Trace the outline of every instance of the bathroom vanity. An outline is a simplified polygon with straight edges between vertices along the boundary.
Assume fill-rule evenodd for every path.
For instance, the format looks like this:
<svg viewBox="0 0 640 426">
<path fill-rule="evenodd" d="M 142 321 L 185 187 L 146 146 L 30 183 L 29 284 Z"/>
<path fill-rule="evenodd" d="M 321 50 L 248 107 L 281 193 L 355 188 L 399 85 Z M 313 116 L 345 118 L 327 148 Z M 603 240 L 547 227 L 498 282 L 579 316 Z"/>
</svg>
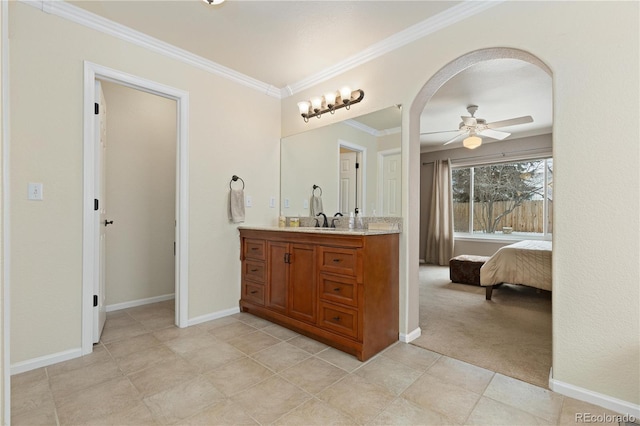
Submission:
<svg viewBox="0 0 640 426">
<path fill-rule="evenodd" d="M 366 360 L 398 340 L 398 275 L 399 231 L 376 231 L 321 228 L 272 228 L 240 227 L 242 272 L 240 309 L 269 320 L 356 356 L 361 361 Z"/>
</svg>

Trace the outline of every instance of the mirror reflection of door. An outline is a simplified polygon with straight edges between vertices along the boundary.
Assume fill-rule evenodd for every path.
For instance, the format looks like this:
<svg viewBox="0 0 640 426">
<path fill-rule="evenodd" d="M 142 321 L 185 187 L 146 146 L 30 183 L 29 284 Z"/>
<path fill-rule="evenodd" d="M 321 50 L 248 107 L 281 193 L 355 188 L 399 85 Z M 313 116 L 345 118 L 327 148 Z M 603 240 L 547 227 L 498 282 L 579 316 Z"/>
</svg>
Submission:
<svg viewBox="0 0 640 426">
<path fill-rule="evenodd" d="M 382 157 L 383 161 L 382 174 L 382 205 L 383 209 L 382 214 L 384 216 L 400 216 L 401 208 L 401 153 L 393 153 L 395 154 L 385 155 Z"/>
<path fill-rule="evenodd" d="M 350 212 L 355 212 L 356 208 L 361 209 L 362 203 L 362 181 L 361 152 L 352 150 L 341 146 L 340 151 L 340 178 L 339 201 L 339 210 L 343 215 L 348 216 Z"/>
</svg>

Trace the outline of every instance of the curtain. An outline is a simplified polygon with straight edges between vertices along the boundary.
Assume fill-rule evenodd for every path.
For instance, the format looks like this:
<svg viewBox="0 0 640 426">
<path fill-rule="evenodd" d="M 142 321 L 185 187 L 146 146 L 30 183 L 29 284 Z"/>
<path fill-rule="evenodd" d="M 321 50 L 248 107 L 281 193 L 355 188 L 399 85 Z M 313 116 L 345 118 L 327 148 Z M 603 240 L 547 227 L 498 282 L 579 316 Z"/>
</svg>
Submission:
<svg viewBox="0 0 640 426">
<path fill-rule="evenodd" d="M 449 264 L 449 260 L 453 257 L 454 248 L 453 225 L 453 208 L 451 174 L 451 164 L 449 159 L 445 160 L 436 160 L 434 163 L 434 169 L 432 195 L 429 212 L 429 217 L 427 231 L 426 258 L 426 262 L 444 266 Z"/>
</svg>

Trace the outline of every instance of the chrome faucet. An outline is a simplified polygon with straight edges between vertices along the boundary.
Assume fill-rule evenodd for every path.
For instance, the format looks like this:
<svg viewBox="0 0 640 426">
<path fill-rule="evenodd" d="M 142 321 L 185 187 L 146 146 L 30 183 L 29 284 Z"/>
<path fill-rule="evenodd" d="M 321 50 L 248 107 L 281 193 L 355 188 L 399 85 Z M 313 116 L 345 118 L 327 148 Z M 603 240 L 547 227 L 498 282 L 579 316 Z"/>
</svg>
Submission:
<svg viewBox="0 0 640 426">
<path fill-rule="evenodd" d="M 334 217 L 331 222 L 331 228 L 335 228 L 336 227 L 335 224 L 336 220 L 339 220 L 339 217 L 342 217 L 343 215 L 342 213 L 338 212 L 334 214 Z"/>
<path fill-rule="evenodd" d="M 321 216 L 322 214 L 323 218 L 324 218 L 322 227 L 327 228 L 329 227 L 326 215 L 323 213 L 321 212 L 316 215 L 317 216 Z"/>
</svg>

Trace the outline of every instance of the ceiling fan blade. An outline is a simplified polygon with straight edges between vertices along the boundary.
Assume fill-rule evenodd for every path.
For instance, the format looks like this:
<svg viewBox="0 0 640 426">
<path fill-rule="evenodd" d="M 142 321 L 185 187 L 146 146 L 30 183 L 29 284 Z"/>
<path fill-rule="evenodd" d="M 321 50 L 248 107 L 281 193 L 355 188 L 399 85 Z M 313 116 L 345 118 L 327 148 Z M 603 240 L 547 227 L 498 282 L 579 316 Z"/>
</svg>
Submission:
<svg viewBox="0 0 640 426">
<path fill-rule="evenodd" d="M 443 146 L 454 142 L 461 136 L 467 133 L 466 131 L 458 131 L 458 134 L 454 137 L 443 144 Z"/>
<path fill-rule="evenodd" d="M 477 133 L 482 136 L 486 136 L 494 139 L 501 140 L 505 139 L 506 137 L 510 136 L 510 133 L 491 129 L 486 129 Z"/>
<path fill-rule="evenodd" d="M 461 118 L 463 122 L 466 126 L 474 126 L 478 123 L 477 122 L 476 118 L 472 117 L 469 117 L 461 116 Z"/>
<path fill-rule="evenodd" d="M 455 129 L 457 130 L 442 131 L 430 132 L 420 133 L 420 135 L 438 134 L 445 133 L 458 132 L 461 130 Z"/>
<path fill-rule="evenodd" d="M 487 124 L 487 128 L 492 129 L 522 124 L 529 123 L 533 122 L 533 119 L 530 115 L 521 117 L 505 120 L 489 123 Z"/>
</svg>

